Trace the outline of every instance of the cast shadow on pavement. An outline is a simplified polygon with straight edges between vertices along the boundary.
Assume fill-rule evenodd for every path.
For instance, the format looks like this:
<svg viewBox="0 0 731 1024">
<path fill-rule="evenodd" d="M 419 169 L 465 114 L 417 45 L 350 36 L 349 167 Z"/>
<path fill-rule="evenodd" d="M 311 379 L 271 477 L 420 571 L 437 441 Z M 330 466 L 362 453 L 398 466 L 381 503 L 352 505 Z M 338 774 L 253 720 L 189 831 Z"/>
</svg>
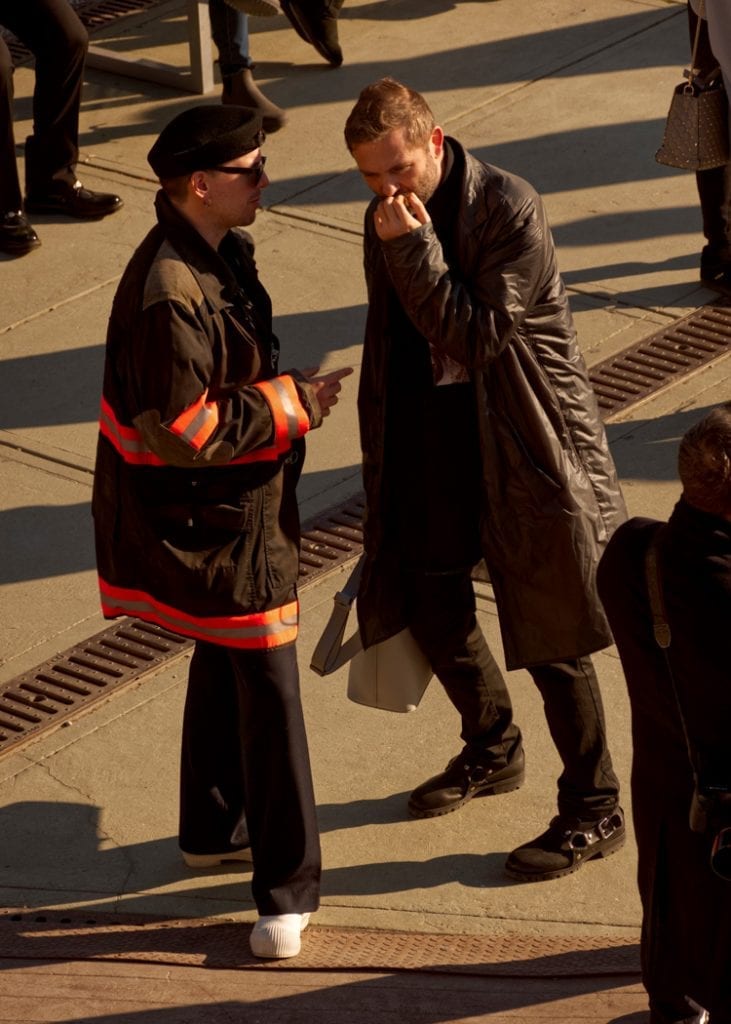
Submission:
<svg viewBox="0 0 731 1024">
<path fill-rule="evenodd" d="M 103 811 L 93 804 L 22 800 L 0 809 L 0 885 L 9 904 L 44 906 L 79 901 L 81 892 L 87 894 L 85 912 L 140 912 L 154 915 L 170 904 L 171 891 L 163 892 L 166 886 L 176 886 L 172 896 L 185 906 L 187 900 L 195 913 L 196 900 L 217 901 L 223 913 L 252 906 L 249 892 L 250 868 L 249 864 L 229 864 L 198 874 L 183 865 L 175 835 L 122 845 L 99 829 Z M 481 854 L 449 854 L 418 860 L 393 859 L 340 867 L 324 867 L 322 888 L 324 897 L 370 895 L 434 888 L 454 883 L 480 889 L 521 885 L 503 875 L 504 851 Z M 367 807 L 358 825 L 379 824 L 378 801 L 368 800 L 344 806 Z M 321 831 L 339 831 L 332 804 L 325 818 L 331 823 Z M 385 803 L 404 806 L 406 793 L 386 799 Z"/>
<path fill-rule="evenodd" d="M 705 417 L 716 405 L 707 405 L 699 408 L 685 409 L 654 418 L 629 419 L 607 425 L 607 433 L 615 463 L 621 480 L 666 481 L 678 481 L 677 464 L 677 453 L 681 438 L 690 427 Z"/>
</svg>

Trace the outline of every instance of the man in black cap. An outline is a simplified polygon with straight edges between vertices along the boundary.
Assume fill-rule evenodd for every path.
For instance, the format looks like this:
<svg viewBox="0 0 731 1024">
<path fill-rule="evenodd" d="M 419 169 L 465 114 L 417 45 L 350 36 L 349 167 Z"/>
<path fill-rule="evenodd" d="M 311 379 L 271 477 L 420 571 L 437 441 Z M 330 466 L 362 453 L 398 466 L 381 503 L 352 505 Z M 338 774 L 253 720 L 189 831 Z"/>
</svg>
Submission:
<svg viewBox="0 0 731 1024">
<path fill-rule="evenodd" d="M 99 218 L 119 210 L 123 204 L 118 195 L 90 191 L 77 180 L 79 110 L 88 37 L 85 29 L 67 0 L 25 0 L 3 5 L 0 19 L 33 53 L 36 61 L 33 103 L 33 133 L 26 139 L 25 158 L 26 199 L 24 204 L 17 170 L 13 126 L 13 67 L 10 50 L 0 37 L 0 220 L 0 251 L 13 256 L 24 255 L 40 245 L 40 240 L 26 214 L 59 214 L 80 219 Z"/>
<path fill-rule="evenodd" d="M 267 181 L 260 114 L 235 106 L 200 106 L 179 114 L 163 131 L 147 157 L 163 186 L 156 198 L 158 222 L 133 255 L 115 297 L 109 324 L 93 502 L 101 599 L 104 616 L 133 615 L 194 639 L 182 737 L 180 844 L 186 864 L 197 868 L 254 858 L 252 892 L 260 916 L 250 936 L 252 952 L 261 957 L 290 957 L 300 952 L 300 933 L 319 902 L 320 848 L 296 660 L 299 525 L 295 489 L 304 456 L 304 433 L 319 426 L 336 401 L 345 369 L 318 376 L 314 370 L 278 372 L 279 343 L 272 330 L 272 304 L 258 278 L 250 236 L 238 228 L 253 223 Z"/>
</svg>

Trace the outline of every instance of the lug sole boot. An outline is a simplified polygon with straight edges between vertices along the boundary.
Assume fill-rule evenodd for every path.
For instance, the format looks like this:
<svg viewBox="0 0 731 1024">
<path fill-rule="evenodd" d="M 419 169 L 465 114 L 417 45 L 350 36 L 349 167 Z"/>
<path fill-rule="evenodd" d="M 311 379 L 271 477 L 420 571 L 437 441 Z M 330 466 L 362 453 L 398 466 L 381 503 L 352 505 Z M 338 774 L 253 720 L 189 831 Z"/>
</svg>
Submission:
<svg viewBox="0 0 731 1024">
<path fill-rule="evenodd" d="M 620 807 L 598 821 L 588 822 L 558 816 L 552 819 L 548 829 L 538 837 L 512 851 L 505 864 L 506 873 L 515 880 L 528 882 L 550 880 L 566 876 L 576 871 L 588 861 L 609 856 L 624 846 L 626 835 L 624 815 Z"/>
<path fill-rule="evenodd" d="M 431 778 L 414 790 L 409 799 L 408 807 L 411 817 L 426 818 L 438 816 L 455 811 L 477 796 L 491 796 L 507 793 L 517 789 L 523 784 L 525 773 L 525 758 L 521 748 L 506 766 L 496 767 L 486 760 L 480 761 L 465 750 L 449 762 L 445 771 Z"/>
</svg>

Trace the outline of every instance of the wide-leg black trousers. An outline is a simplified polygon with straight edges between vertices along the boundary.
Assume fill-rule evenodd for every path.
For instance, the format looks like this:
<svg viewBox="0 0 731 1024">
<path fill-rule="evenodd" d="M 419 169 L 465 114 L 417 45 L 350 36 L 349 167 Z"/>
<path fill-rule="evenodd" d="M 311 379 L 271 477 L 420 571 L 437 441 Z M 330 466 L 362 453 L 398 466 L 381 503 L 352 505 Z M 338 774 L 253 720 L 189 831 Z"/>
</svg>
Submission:
<svg viewBox="0 0 731 1024">
<path fill-rule="evenodd" d="M 254 861 L 252 892 L 260 915 L 308 912 L 318 908 L 321 867 L 319 835 L 306 734 L 300 695 L 295 644 L 264 651 L 245 651 L 197 642 L 191 662 L 183 723 L 179 841 L 183 851 L 200 854 L 225 852 L 241 843 L 241 822 L 245 815 Z"/>
</svg>

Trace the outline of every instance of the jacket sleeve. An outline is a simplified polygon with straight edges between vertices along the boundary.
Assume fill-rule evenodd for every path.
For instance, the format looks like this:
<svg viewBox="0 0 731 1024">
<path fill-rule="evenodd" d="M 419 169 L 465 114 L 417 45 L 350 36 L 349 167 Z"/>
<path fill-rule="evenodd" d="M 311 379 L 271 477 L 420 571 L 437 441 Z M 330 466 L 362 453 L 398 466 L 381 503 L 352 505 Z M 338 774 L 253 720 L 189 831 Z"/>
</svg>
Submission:
<svg viewBox="0 0 731 1024">
<path fill-rule="evenodd" d="M 467 244 L 477 247 L 477 263 L 471 270 L 469 283 L 446 261 L 441 244 L 431 222 L 403 236 L 381 243 L 388 271 L 405 310 L 417 329 L 435 348 L 469 369 L 477 369 L 488 363 L 500 353 L 521 323 L 547 273 L 555 268 L 552 242 L 544 220 L 538 195 L 524 194 L 517 205 L 500 200 L 476 229 L 480 236 Z"/>
<path fill-rule="evenodd" d="M 275 460 L 290 450 L 293 442 L 321 422 L 321 412 L 308 381 L 295 370 L 261 381 L 252 372 L 252 383 L 223 389 L 214 383 L 214 345 L 193 310 L 170 299 L 152 304 L 143 313 L 130 349 L 131 364 L 127 378 L 132 381 L 132 421 L 144 444 L 166 464 L 181 467 Z"/>
</svg>

